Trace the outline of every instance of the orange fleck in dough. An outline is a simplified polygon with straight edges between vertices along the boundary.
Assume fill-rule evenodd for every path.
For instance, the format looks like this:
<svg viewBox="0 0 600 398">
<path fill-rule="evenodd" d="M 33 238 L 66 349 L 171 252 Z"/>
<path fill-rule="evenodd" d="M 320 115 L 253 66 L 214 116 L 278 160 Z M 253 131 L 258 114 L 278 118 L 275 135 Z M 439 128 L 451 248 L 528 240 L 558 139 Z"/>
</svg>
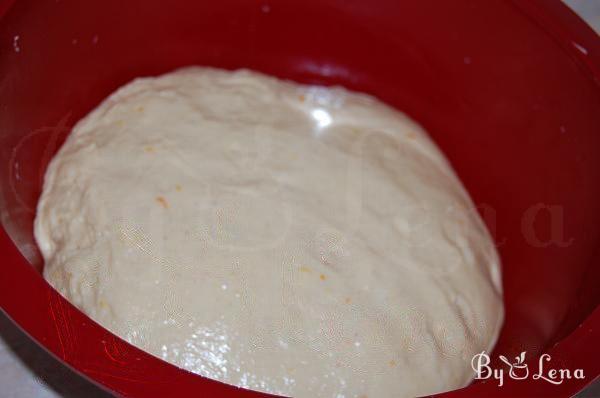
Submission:
<svg viewBox="0 0 600 398">
<path fill-rule="evenodd" d="M 144 151 L 149 153 L 153 153 L 155 152 L 155 148 L 152 146 L 145 146 L 144 149 Z"/>
<path fill-rule="evenodd" d="M 407 135 L 408 138 L 412 140 L 416 139 L 417 137 L 417 135 L 413 132 L 409 132 Z"/>
<path fill-rule="evenodd" d="M 323 282 L 326 278 L 327 277 L 323 274 L 320 274 L 320 278 Z"/>
<path fill-rule="evenodd" d="M 165 209 L 169 207 L 169 205 L 165 198 L 161 196 L 157 196 L 159 197 L 156 197 L 156 201 Z"/>
<path fill-rule="evenodd" d="M 178 184 L 177 183 L 175 187 L 176 191 L 181 192 L 182 190 L 182 189 L 181 185 Z"/>
<path fill-rule="evenodd" d="M 138 112 L 142 112 L 144 111 L 144 107 L 142 106 L 140 106 L 136 108 L 137 113 Z"/>
<path fill-rule="evenodd" d="M 298 98 L 301 102 L 304 102 L 305 100 L 305 96 L 303 95 L 299 95 Z"/>
<path fill-rule="evenodd" d="M 391 360 L 389 363 L 390 366 L 392 367 L 396 366 L 396 362 L 395 360 Z"/>
<path fill-rule="evenodd" d="M 345 303 L 348 304 L 351 302 L 351 299 L 348 297 L 345 298 Z"/>
</svg>

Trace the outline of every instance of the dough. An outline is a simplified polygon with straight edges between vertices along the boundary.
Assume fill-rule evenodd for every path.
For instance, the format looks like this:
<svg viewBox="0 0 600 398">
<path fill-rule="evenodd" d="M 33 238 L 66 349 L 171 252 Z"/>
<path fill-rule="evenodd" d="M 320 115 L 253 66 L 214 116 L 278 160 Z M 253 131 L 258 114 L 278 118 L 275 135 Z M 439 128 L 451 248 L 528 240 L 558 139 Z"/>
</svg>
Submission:
<svg viewBox="0 0 600 398">
<path fill-rule="evenodd" d="M 121 88 L 77 124 L 47 170 L 35 222 L 35 236 L 45 260 L 44 276 L 59 292 L 101 325 L 142 349 L 192 372 L 242 387 L 296 397 L 405 397 L 429 394 L 465 386 L 474 376 L 470 365 L 473 354 L 493 348 L 503 319 L 500 267 L 495 247 L 468 195 L 448 163 L 421 127 L 400 113 L 369 96 L 337 88 L 303 86 L 244 70 L 231 72 L 207 68 L 188 68 L 158 77 L 137 79 Z"/>
</svg>

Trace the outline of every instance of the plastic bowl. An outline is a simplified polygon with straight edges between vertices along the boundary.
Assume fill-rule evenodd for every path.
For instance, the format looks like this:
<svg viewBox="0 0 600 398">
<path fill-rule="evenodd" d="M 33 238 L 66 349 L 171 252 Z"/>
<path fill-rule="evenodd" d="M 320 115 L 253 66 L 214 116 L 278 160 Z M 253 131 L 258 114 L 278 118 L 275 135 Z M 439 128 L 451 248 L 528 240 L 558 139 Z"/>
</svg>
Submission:
<svg viewBox="0 0 600 398">
<path fill-rule="evenodd" d="M 32 338 L 72 368 L 115 393 L 128 396 L 166 396 L 200 394 L 208 396 L 261 396 L 185 372 L 134 348 L 95 324 L 48 286 L 39 273 L 41 266 L 32 235 L 32 221 L 45 167 L 73 124 L 116 88 L 137 76 L 159 74 L 184 65 L 199 64 L 230 68 L 246 67 L 303 82 L 342 85 L 372 94 L 406 112 L 425 126 L 448 156 L 473 197 L 498 244 L 503 263 L 506 321 L 495 353 L 512 357 L 523 351 L 533 372 L 541 352 L 552 355 L 551 368 L 583 369 L 586 379 L 570 379 L 557 386 L 542 379 L 506 380 L 501 388 L 496 381 L 478 382 L 446 396 L 568 396 L 581 389 L 600 373 L 600 266 L 600 39 L 560 2 L 555 0 L 507 1 L 383 1 L 335 0 L 260 1 L 234 0 L 208 1 L 39 1 L 0 2 L 0 119 L 1 253 L 0 303 L 4 311 Z"/>
</svg>

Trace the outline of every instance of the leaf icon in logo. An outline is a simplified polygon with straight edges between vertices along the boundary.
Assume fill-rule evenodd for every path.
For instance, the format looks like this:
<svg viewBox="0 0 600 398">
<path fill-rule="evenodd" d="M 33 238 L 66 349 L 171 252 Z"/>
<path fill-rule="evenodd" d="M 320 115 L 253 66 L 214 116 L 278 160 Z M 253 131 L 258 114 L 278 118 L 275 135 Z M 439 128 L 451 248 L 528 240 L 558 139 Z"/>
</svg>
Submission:
<svg viewBox="0 0 600 398">
<path fill-rule="evenodd" d="M 519 355 L 515 357 L 515 362 L 511 363 L 505 356 L 501 355 L 498 358 L 510 367 L 509 376 L 513 379 L 517 380 L 521 380 L 527 378 L 529 373 L 528 369 L 528 365 L 524 363 L 525 359 L 525 353 L 523 350 Z"/>
</svg>

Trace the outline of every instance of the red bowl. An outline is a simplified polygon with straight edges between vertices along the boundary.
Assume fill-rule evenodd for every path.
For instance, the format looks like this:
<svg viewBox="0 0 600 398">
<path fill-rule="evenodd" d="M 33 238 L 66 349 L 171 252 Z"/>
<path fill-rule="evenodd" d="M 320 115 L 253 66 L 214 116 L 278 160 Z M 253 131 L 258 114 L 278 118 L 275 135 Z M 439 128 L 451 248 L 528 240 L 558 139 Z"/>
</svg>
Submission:
<svg viewBox="0 0 600 398">
<path fill-rule="evenodd" d="M 480 382 L 444 396 L 569 396 L 600 374 L 600 266 L 600 39 L 558 0 L 416 1 L 305 0 L 137 1 L 0 0 L 0 121 L 1 251 L 0 306 L 14 321 L 42 346 L 83 375 L 110 390 L 125 396 L 163 396 L 202 394 L 209 396 L 261 396 L 188 373 L 134 348 L 97 325 L 57 294 L 40 276 L 41 265 L 32 236 L 32 221 L 45 167 L 73 124 L 116 88 L 139 75 L 156 75 L 184 65 L 198 64 L 230 68 L 246 67 L 302 82 L 341 85 L 372 94 L 406 112 L 425 126 L 447 155 L 473 197 L 496 240 L 503 263 L 506 321 L 494 355 L 513 356 L 525 350 L 531 368 L 536 369 L 540 353 L 550 353 L 552 360 L 546 367 L 584 369 L 585 379 L 570 379 L 557 386 L 542 379 L 506 380 L 501 388 L 495 380 Z"/>
</svg>

